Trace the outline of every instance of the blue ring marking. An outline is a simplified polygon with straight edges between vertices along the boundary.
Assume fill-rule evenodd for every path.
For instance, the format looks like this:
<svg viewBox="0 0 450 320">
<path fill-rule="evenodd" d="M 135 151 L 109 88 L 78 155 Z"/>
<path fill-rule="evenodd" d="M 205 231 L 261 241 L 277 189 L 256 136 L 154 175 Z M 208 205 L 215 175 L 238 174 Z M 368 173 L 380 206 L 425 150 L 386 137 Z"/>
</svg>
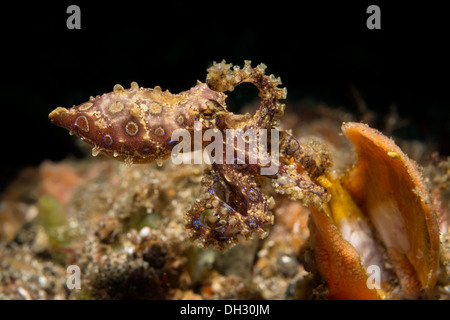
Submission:
<svg viewBox="0 0 450 320">
<path fill-rule="evenodd" d="M 139 131 L 139 127 L 135 122 L 131 121 L 130 121 L 126 124 L 125 129 L 126 133 L 131 136 L 136 136 Z M 132 133 L 134 132 L 129 131 L 128 126 L 129 126 L 132 125 L 135 127 L 136 131 L 136 132 Z"/>
<path fill-rule="evenodd" d="M 169 146 L 170 145 L 176 142 L 178 140 L 173 140 L 171 138 L 168 142 Z"/>
<path fill-rule="evenodd" d="M 165 135 L 165 131 L 161 126 L 159 127 L 154 130 L 154 134 L 158 136 L 160 136 L 160 137 Z M 160 134 L 157 133 L 157 129 L 158 130 L 161 129 L 162 131 L 162 133 Z"/>
<path fill-rule="evenodd" d="M 114 142 L 111 136 L 112 135 L 106 134 L 105 134 L 103 140 L 104 142 L 107 146 L 111 146 L 113 143 Z M 106 140 L 106 138 L 109 137 L 110 141 L 109 144 Z"/>
<path fill-rule="evenodd" d="M 287 149 L 287 153 L 289 154 L 293 154 L 292 153 L 299 149 L 299 142 L 297 140 L 293 139 L 289 142 L 289 144 Z M 296 142 L 296 144 L 295 148 L 292 148 L 291 142 L 292 144 L 292 142 Z"/>
<path fill-rule="evenodd" d="M 220 233 L 223 233 L 225 231 L 225 227 L 223 226 L 215 229 L 213 230 Z"/>
<path fill-rule="evenodd" d="M 181 115 L 179 115 L 176 120 L 179 125 L 183 125 L 185 122 L 185 120 L 183 116 Z"/>
<path fill-rule="evenodd" d="M 223 241 L 227 240 L 229 237 L 224 235 L 223 235 L 219 237 L 218 240 Z"/>
<path fill-rule="evenodd" d="M 264 106 L 261 111 L 261 116 L 264 117 L 266 116 L 268 112 L 268 108 L 265 106 Z"/>
<path fill-rule="evenodd" d="M 89 132 L 89 123 L 87 117 L 83 115 L 79 116 L 75 119 L 74 125 L 78 127 L 83 131 L 85 132 Z M 84 119 L 86 123 L 86 127 L 87 127 L 86 129 L 79 125 L 81 124 L 78 124 L 78 121 L 81 117 L 82 118 Z"/>
<path fill-rule="evenodd" d="M 251 188 L 250 188 L 249 192 L 249 196 L 252 201 L 257 201 L 259 197 L 259 195 L 257 191 L 255 189 Z M 252 195 L 252 191 L 257 195 L 253 196 Z"/>
<path fill-rule="evenodd" d="M 253 222 L 255 220 L 254 216 L 250 221 L 249 219 L 249 224 L 248 224 L 251 228 L 255 228 L 257 227 L 257 223 Z"/>
<path fill-rule="evenodd" d="M 215 194 L 214 191 L 214 189 L 211 189 L 209 192 L 209 193 L 214 194 Z"/>
<path fill-rule="evenodd" d="M 307 189 L 311 187 L 313 184 L 312 182 L 309 182 L 309 185 L 305 187 L 299 185 L 299 187 L 303 189 Z"/>
<path fill-rule="evenodd" d="M 311 192 L 319 196 L 322 196 L 322 193 L 317 191 L 313 191 Z"/>
<path fill-rule="evenodd" d="M 198 230 L 200 226 L 204 225 L 199 221 L 199 217 L 198 219 L 194 220 L 193 225 L 196 230 Z"/>
</svg>

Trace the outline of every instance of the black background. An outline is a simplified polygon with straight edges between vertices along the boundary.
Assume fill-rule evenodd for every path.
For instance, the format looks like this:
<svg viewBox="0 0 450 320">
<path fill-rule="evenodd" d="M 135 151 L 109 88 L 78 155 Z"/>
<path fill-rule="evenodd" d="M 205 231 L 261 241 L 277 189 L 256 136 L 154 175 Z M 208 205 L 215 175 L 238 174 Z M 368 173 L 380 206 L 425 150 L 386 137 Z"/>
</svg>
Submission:
<svg viewBox="0 0 450 320">
<path fill-rule="evenodd" d="M 199 80 L 204 81 L 207 67 L 223 59 L 242 66 L 245 59 L 251 60 L 254 65 L 264 62 L 268 67 L 268 72 L 280 77 L 287 88 L 289 100 L 307 99 L 358 112 L 348 89 L 352 83 L 362 95 L 370 109 L 383 116 L 394 102 L 401 117 L 410 119 L 410 125 L 399 133 L 403 138 L 434 142 L 442 155 L 450 155 L 449 104 L 449 14 L 439 1 L 416 4 L 410 2 L 364 1 L 301 1 L 218 2 L 170 1 L 75 2 L 60 1 L 56 2 L 13 3 L 1 8 L 1 44 L 2 61 L 0 94 L 1 98 L 1 187 L 7 184 L 21 167 L 39 164 L 43 159 L 60 160 L 69 155 L 82 156 L 66 130 L 52 126 L 48 119 L 48 113 L 58 106 L 70 107 L 88 100 L 89 96 L 109 92 L 117 82 L 127 87 L 134 80 L 144 87 L 160 86 L 175 93 L 189 89 Z M 381 30 L 368 30 L 366 26 L 367 8 L 371 3 L 381 7 Z M 66 8 L 75 3 L 81 8 L 81 30 L 68 30 Z M 237 106 L 246 101 L 245 94 L 236 94 Z"/>
</svg>

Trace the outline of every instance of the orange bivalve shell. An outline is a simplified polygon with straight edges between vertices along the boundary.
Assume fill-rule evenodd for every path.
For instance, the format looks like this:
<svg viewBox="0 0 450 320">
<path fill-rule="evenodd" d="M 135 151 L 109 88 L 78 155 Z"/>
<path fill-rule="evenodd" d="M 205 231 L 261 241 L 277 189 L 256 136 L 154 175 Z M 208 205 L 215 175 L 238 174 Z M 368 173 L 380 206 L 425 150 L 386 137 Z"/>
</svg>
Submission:
<svg viewBox="0 0 450 320">
<path fill-rule="evenodd" d="M 439 258 L 439 230 L 435 211 L 419 170 L 394 142 L 376 130 L 359 123 L 344 123 L 342 129 L 346 137 L 353 143 L 358 160 L 345 178 L 340 178 L 330 173 L 317 179 L 318 183 L 327 188 L 327 192 L 331 195 L 331 200 L 323 205 L 323 210 L 313 209 L 309 225 L 311 234 L 310 239 L 319 271 L 327 282 L 329 290 L 328 299 L 368 299 L 417 298 L 435 285 Z M 380 275 L 377 287 L 371 282 L 374 269 Z M 402 291 L 395 290 L 396 277 Z"/>
<path fill-rule="evenodd" d="M 328 285 L 328 299 L 351 300 L 377 300 L 383 298 L 384 294 L 374 288 L 370 288 L 367 284 L 369 279 L 368 274 L 361 261 L 361 255 L 351 243 L 344 239 L 341 231 L 333 222 L 333 216 L 324 212 L 312 208 L 312 219 L 309 224 L 311 234 L 310 239 L 318 266 L 319 271 L 326 281 Z"/>
<path fill-rule="evenodd" d="M 387 252 L 389 258 L 405 295 L 415 297 L 421 292 L 434 287 L 439 260 L 439 230 L 435 211 L 433 209 L 432 202 L 423 180 L 422 176 L 415 163 L 407 157 L 393 141 L 374 129 L 360 123 L 343 123 L 342 130 L 345 136 L 353 143 L 357 157 L 357 162 L 343 183 L 359 207 L 369 218 Z"/>
</svg>

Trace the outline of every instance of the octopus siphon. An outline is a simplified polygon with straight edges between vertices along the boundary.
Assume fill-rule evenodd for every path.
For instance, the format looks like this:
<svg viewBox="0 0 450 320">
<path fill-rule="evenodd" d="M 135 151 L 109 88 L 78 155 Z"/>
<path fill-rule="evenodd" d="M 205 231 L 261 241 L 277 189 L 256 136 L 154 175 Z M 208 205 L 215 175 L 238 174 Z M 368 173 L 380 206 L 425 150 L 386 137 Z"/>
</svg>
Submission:
<svg viewBox="0 0 450 320">
<path fill-rule="evenodd" d="M 231 129 L 239 133 L 227 139 L 218 140 L 216 134 L 214 142 L 221 147 L 214 151 L 217 156 L 203 175 L 200 197 L 194 201 L 185 214 L 184 223 L 189 232 L 189 238 L 202 248 L 210 246 L 224 251 L 238 243 L 240 237 L 249 238 L 254 234 L 264 239 L 268 234 L 268 227 L 275 220 L 270 210 L 275 201 L 261 188 L 267 180 L 271 180 L 274 191 L 320 210 L 330 197 L 326 189 L 316 181 L 332 165 L 327 151 L 317 152 L 315 147 L 301 144 L 288 130 L 278 132 L 279 117 L 283 115 L 285 106 L 280 100 L 286 99 L 287 89 L 279 87 L 281 80 L 265 73 L 266 67 L 263 63 L 254 68 L 246 60 L 243 68 L 222 62 L 214 64 L 209 68 L 205 83 L 199 82 L 189 90 L 176 94 L 164 91 L 158 86 L 152 89 L 139 87 L 135 81 L 128 90 L 119 85 L 115 85 L 113 91 L 90 99 L 86 102 L 68 109 L 59 107 L 49 114 L 52 123 L 67 129 L 93 147 L 92 152 L 94 156 L 101 153 L 128 164 L 157 162 L 160 166 L 161 162 L 170 157 L 177 145 L 189 141 L 174 139 L 180 128 L 191 135 L 206 133 L 209 129 L 223 137 Z M 235 114 L 227 110 L 225 91 L 231 92 L 241 83 L 252 83 L 259 91 L 260 105 L 255 114 Z M 247 132 L 251 132 L 259 139 L 264 135 L 270 143 L 267 148 L 252 143 Z M 200 148 L 206 150 L 212 141 L 203 138 Z M 262 171 L 270 167 L 276 169 L 268 174 Z M 258 154 L 257 161 L 251 161 L 254 153 Z M 274 138 L 278 148 L 272 148 Z M 233 156 L 229 157 L 230 149 Z"/>
</svg>

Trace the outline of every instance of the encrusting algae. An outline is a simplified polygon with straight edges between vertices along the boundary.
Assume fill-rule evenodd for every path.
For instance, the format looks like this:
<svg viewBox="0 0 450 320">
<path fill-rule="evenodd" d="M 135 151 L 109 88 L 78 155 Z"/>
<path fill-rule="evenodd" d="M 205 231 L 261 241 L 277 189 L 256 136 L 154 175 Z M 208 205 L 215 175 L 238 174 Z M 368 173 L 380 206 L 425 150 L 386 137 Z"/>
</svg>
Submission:
<svg viewBox="0 0 450 320">
<path fill-rule="evenodd" d="M 421 169 L 390 139 L 366 125 L 350 121 L 347 114 L 323 112 L 323 105 L 313 109 L 316 117 L 305 121 L 296 114 L 289 115 L 295 134 L 278 119 L 285 111 L 286 88 L 278 88 L 282 80 L 265 74 L 266 66 L 262 63 L 254 69 L 247 60 L 242 69 L 222 61 L 208 69 L 207 81 L 179 94 L 173 94 L 160 88 L 145 89 L 132 82 L 130 90 L 116 84 L 113 92 L 98 96 L 70 109 L 58 108 L 49 115 L 52 123 L 66 128 L 89 144 L 96 159 L 43 163 L 38 170 L 27 171 L 27 177 L 34 177 L 26 188 L 21 187 L 22 176 L 2 197 L 0 224 L 15 226 L 6 233 L 0 227 L 0 269 L 1 273 L 0 298 L 49 299 L 402 299 L 448 299 L 450 286 L 448 184 L 441 173 L 446 163 L 437 156 L 425 169 L 428 179 L 424 179 Z M 183 128 L 191 135 L 213 129 L 215 139 L 230 129 L 254 132 L 259 140 L 267 129 L 268 148 L 261 153 L 264 161 L 251 162 L 251 139 L 241 135 L 217 145 L 225 152 L 228 147 L 241 157 L 211 165 L 162 163 L 182 141 L 172 140 L 172 133 Z M 254 114 L 233 114 L 227 110 L 225 91 L 232 91 L 243 82 L 250 82 L 258 88 L 261 102 Z M 64 286 L 67 275 L 64 268 L 76 264 L 81 270 L 80 289 L 68 290 Z M 275 157 L 270 147 L 279 144 L 279 157 Z M 126 163 L 127 167 L 101 156 L 103 154 Z M 14 271 L 31 261 L 33 269 Z M 200 148 L 208 150 L 211 140 L 201 142 Z M 270 174 L 263 174 L 263 170 L 272 166 L 277 170 Z M 17 276 L 27 276 L 30 282 L 16 281 Z M 155 161 L 159 166 L 135 165 Z M 342 129 L 344 136 L 339 135 L 339 123 L 345 120 Z M 352 146 L 357 157 L 352 167 Z M 304 132 L 315 138 L 305 140 Z"/>
</svg>

